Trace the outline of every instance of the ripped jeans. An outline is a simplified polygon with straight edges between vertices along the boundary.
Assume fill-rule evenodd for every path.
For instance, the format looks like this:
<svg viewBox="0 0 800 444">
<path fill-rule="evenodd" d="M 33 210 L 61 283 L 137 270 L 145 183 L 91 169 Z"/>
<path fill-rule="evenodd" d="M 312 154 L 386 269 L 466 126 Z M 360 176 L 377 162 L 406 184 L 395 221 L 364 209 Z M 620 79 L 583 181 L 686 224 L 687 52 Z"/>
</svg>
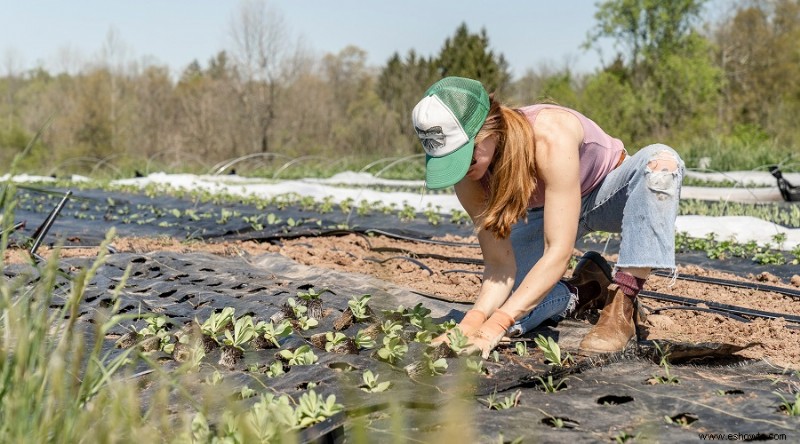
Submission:
<svg viewBox="0 0 800 444">
<path fill-rule="evenodd" d="M 626 157 L 620 166 L 608 174 L 598 187 L 582 198 L 577 240 L 592 231 L 603 231 L 622 234 L 617 268 L 639 267 L 675 270 L 674 244 L 675 228 L 680 190 L 685 168 L 684 163 L 673 149 L 663 144 L 655 144 L 643 148 L 634 155 Z M 528 211 L 527 221 L 520 221 L 512 227 L 511 238 L 517 265 L 514 290 L 543 254 L 544 248 L 543 225 L 543 212 L 541 208 Z M 521 335 L 549 319 L 557 321 L 571 314 L 577 302 L 579 295 L 572 294 L 564 282 L 560 280 L 536 307 L 509 329 L 509 335 Z M 650 168 L 659 160 L 676 163 L 678 168 L 655 171 Z"/>
</svg>

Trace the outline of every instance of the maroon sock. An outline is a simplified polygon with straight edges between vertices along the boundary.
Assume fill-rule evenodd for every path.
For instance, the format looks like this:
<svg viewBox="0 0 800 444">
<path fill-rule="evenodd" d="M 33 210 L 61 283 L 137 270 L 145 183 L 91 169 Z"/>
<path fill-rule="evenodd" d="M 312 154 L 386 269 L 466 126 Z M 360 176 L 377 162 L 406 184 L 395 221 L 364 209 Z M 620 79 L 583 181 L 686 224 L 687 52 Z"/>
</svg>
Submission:
<svg viewBox="0 0 800 444">
<path fill-rule="evenodd" d="M 619 271 L 614 274 L 613 282 L 618 285 L 618 286 L 624 294 L 632 298 L 636 297 L 642 289 L 647 279 L 638 278 L 628 273 Z"/>
</svg>

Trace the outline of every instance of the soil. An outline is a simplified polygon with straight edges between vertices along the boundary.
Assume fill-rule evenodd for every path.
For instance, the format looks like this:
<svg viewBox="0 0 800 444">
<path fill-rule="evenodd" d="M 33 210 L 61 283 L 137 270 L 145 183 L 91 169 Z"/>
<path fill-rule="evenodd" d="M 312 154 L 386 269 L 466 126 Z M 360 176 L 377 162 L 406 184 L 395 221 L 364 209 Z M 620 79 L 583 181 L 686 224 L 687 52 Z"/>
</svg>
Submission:
<svg viewBox="0 0 800 444">
<path fill-rule="evenodd" d="M 454 236 L 438 239 L 441 243 L 414 242 L 379 236 L 349 234 L 340 236 L 313 237 L 284 240 L 279 244 L 249 241 L 201 242 L 182 242 L 167 237 L 149 238 L 126 237 L 115 239 L 113 246 L 116 251 L 141 253 L 158 251 L 183 252 L 204 252 L 222 256 L 256 256 L 263 253 L 279 253 L 301 264 L 369 275 L 419 292 L 421 303 L 427 297 L 462 303 L 473 302 L 479 288 L 482 270 L 480 249 L 474 246 L 476 239 Z M 754 344 L 738 353 L 743 358 L 764 360 L 781 367 L 800 369 L 800 325 L 779 317 L 775 319 L 754 318 L 746 322 L 715 312 L 667 308 L 675 305 L 644 297 L 640 300 L 648 313 L 643 339 L 663 339 L 695 343 L 716 342 L 743 346 Z M 652 275 L 646 284 L 645 290 L 764 311 L 800 316 L 800 300 L 774 292 L 704 283 Z M 753 283 L 768 283 L 773 286 L 796 290 L 800 285 L 800 276 L 795 275 L 789 283 L 766 274 L 743 277 L 693 265 L 678 266 L 679 275 L 704 276 Z M 61 250 L 61 257 L 91 257 L 97 253 L 93 248 Z M 6 253 L 6 263 L 27 261 L 27 255 L 19 250 L 9 249 Z M 37 253 L 46 258 L 51 253 L 44 247 Z M 575 250 L 576 257 L 584 252 Z M 617 258 L 608 255 L 610 262 Z"/>
</svg>

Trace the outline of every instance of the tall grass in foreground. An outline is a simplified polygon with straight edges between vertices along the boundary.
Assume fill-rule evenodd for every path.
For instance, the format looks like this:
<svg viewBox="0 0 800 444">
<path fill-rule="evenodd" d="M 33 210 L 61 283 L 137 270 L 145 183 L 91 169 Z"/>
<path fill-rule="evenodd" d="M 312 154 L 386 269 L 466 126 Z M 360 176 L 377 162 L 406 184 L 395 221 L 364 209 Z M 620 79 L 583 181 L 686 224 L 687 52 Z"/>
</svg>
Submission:
<svg viewBox="0 0 800 444">
<path fill-rule="evenodd" d="M 117 378 L 130 353 L 123 353 L 111 359 L 101 354 L 105 332 L 118 320 L 110 314 L 98 314 L 94 326 L 94 343 L 85 343 L 84 333 L 77 322 L 79 305 L 86 286 L 105 258 L 101 255 L 91 267 L 81 270 L 71 279 L 66 291 L 57 290 L 57 281 L 62 272 L 58 270 L 58 261 L 53 260 L 35 271 L 30 283 L 27 278 L 0 282 L 0 403 L 0 442 L 101 442 L 124 441 L 134 436 L 157 440 L 161 432 L 143 421 L 136 385 Z M 49 308 L 54 303 L 60 304 L 63 296 L 63 308 L 54 310 Z M 4 256 L 6 247 L 5 241 L 0 248 Z"/>
</svg>

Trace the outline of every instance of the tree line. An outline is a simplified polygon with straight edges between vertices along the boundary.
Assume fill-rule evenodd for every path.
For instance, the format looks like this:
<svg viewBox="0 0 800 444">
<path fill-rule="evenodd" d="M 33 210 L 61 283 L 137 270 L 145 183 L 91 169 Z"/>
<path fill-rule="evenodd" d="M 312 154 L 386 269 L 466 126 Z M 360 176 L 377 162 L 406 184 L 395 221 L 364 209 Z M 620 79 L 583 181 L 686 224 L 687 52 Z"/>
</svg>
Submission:
<svg viewBox="0 0 800 444">
<path fill-rule="evenodd" d="M 511 105 L 550 102 L 576 108 L 624 141 L 631 151 L 655 141 L 675 146 L 690 166 L 706 165 L 719 170 L 750 169 L 780 162 L 786 169 L 799 169 L 800 128 L 796 123 L 800 102 L 800 0 L 747 0 L 718 15 L 715 22 L 702 19 L 706 0 L 607 0 L 596 3 L 595 25 L 588 33 L 585 47 L 591 51 L 598 39 L 612 39 L 618 52 L 611 62 L 591 73 L 575 73 L 568 68 L 532 67 L 515 79 L 501 51 L 493 49 L 486 30 L 471 30 L 463 23 L 444 41 L 438 54 L 396 53 L 381 67 L 368 66 L 366 52 L 355 45 L 317 58 L 288 34 L 279 13 L 260 2 L 244 3 L 231 23 L 232 48 L 220 52 L 204 63 L 194 61 L 175 79 L 168 67 L 125 60 L 112 36 L 105 44 L 102 59 L 73 72 L 52 73 L 42 68 L 17 73 L 8 66 L 0 80 L 0 162 L 6 165 L 33 140 L 37 140 L 18 165 L 27 172 L 58 175 L 70 173 L 123 175 L 161 170 L 207 173 L 235 158 L 249 158 L 236 166 L 269 169 L 292 160 L 332 171 L 361 166 L 375 159 L 408 157 L 422 152 L 410 124 L 410 111 L 426 87 L 443 76 L 456 75 L 479 79 L 489 90 Z"/>
</svg>

